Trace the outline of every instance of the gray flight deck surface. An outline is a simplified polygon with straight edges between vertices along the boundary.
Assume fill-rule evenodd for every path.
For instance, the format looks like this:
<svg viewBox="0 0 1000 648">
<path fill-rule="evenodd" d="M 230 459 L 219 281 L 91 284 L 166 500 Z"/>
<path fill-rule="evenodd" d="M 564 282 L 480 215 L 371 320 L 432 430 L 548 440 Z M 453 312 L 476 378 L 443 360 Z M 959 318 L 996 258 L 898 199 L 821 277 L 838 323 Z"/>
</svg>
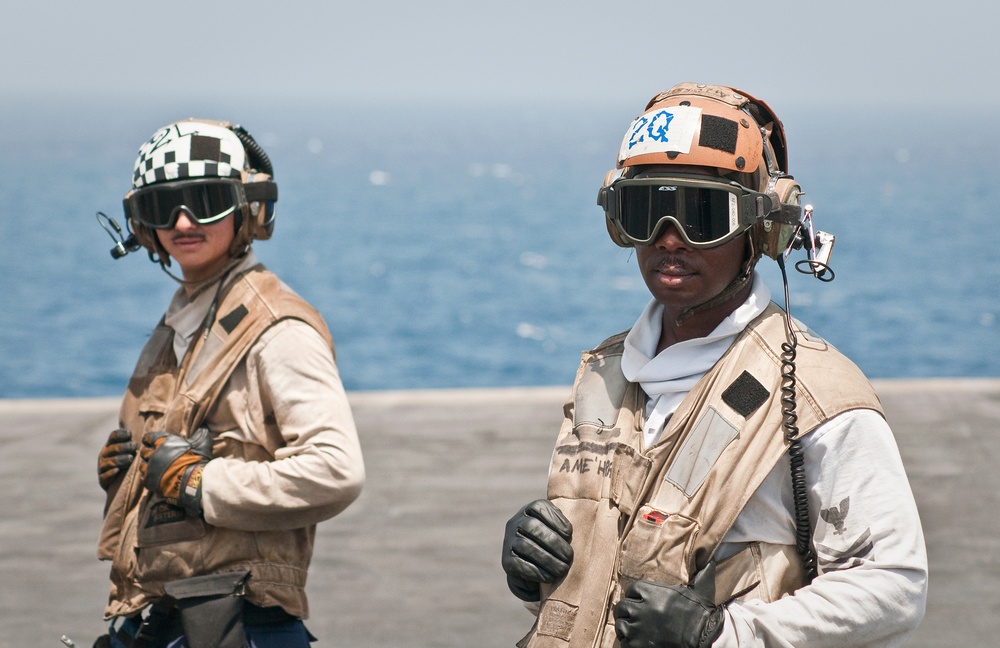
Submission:
<svg viewBox="0 0 1000 648">
<path fill-rule="evenodd" d="M 531 625 L 533 618 L 507 590 L 500 564 L 500 545 L 505 522 L 523 503 L 544 495 L 545 473 L 568 388 L 350 393 L 369 476 L 361 498 L 338 517 L 320 525 L 308 587 L 311 605 L 310 630 L 320 639 L 316 646 L 390 647 L 511 647 Z M 96 478 L 96 453 L 116 423 L 117 401 L 101 400 L 0 401 L 0 548 L 0 647 L 57 647 L 64 633 L 86 648 L 103 629 L 101 617 L 107 593 L 107 566 L 94 558 L 103 502 Z M 1000 379 L 876 382 L 907 469 L 923 521 L 930 563 L 930 587 L 926 617 L 908 646 L 995 646 L 1000 640 Z"/>
</svg>

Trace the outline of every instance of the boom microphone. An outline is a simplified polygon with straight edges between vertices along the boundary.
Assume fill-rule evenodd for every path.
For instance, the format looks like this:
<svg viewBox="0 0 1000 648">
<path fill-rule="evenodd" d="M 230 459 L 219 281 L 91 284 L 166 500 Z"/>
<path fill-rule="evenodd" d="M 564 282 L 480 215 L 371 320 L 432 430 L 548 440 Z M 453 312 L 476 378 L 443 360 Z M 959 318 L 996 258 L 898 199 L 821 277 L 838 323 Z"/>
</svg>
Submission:
<svg viewBox="0 0 1000 648">
<path fill-rule="evenodd" d="M 138 250 L 141 246 L 138 240 L 134 234 L 130 232 L 127 237 L 123 236 L 122 230 L 115 220 L 99 210 L 96 215 L 98 222 L 109 235 L 116 244 L 110 251 L 112 257 L 117 260 L 125 256 L 129 253 Z"/>
</svg>

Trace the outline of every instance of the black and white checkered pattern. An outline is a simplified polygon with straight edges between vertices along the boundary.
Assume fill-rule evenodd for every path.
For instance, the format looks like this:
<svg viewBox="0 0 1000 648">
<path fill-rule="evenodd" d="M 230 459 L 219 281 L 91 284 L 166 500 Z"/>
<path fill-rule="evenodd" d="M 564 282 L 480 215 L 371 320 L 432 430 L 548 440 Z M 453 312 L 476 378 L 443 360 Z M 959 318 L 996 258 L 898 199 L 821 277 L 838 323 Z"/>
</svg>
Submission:
<svg viewBox="0 0 1000 648">
<path fill-rule="evenodd" d="M 242 144 L 235 134 L 225 127 L 194 121 L 185 121 L 172 124 L 158 131 L 140 147 L 133 174 L 133 187 L 137 189 L 155 183 L 172 180 L 205 177 L 239 178 L 246 165 L 246 155 Z"/>
</svg>

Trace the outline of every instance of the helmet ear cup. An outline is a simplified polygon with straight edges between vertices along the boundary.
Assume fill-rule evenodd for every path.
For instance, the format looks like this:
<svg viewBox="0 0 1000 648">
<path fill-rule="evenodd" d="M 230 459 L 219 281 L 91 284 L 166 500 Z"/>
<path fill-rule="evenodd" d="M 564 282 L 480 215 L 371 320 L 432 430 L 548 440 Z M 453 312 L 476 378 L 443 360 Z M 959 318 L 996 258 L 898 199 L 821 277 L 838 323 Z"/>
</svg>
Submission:
<svg viewBox="0 0 1000 648">
<path fill-rule="evenodd" d="M 276 200 L 252 201 L 248 206 L 247 213 L 250 240 L 266 240 L 271 238 L 274 229 L 275 205 Z M 271 175 L 264 173 L 251 173 L 248 178 L 247 183 L 266 182 L 272 181 Z"/>
<path fill-rule="evenodd" d="M 620 247 L 635 247 L 623 240 L 617 228 L 610 218 L 606 217 L 606 225 L 609 235 L 614 243 Z"/>
<path fill-rule="evenodd" d="M 604 206 L 605 218 L 605 222 L 609 236 L 615 244 L 621 247 L 635 247 L 623 239 L 617 227 L 608 214 L 607 205 Z M 599 204 L 603 204 L 602 199 L 605 190 L 616 180 L 623 176 L 623 170 L 619 169 L 612 169 L 607 172 L 599 195 Z"/>
<path fill-rule="evenodd" d="M 803 193 L 799 184 L 790 176 L 783 176 L 775 179 L 767 192 L 776 204 L 776 209 L 771 215 L 751 228 L 751 241 L 757 251 L 775 260 L 787 250 L 800 224 L 802 211 L 800 197 Z"/>
</svg>

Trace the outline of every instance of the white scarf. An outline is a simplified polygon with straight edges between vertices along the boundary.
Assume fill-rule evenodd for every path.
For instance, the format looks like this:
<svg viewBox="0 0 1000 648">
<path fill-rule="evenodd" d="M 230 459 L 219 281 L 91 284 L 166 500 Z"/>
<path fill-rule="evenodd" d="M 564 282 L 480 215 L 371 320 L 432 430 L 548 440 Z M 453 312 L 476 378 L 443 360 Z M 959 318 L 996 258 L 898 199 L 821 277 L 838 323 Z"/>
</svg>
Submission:
<svg viewBox="0 0 1000 648">
<path fill-rule="evenodd" d="M 656 348 L 661 334 L 663 306 L 654 300 L 649 303 L 626 337 L 621 364 L 624 376 L 631 382 L 638 382 L 649 398 L 646 408 L 646 422 L 643 435 L 645 447 L 650 447 L 658 440 L 669 418 L 693 386 L 721 357 L 748 324 L 765 310 L 772 294 L 756 271 L 753 277 L 752 290 L 746 301 L 727 317 L 707 336 L 675 343 L 656 355 Z"/>
</svg>

